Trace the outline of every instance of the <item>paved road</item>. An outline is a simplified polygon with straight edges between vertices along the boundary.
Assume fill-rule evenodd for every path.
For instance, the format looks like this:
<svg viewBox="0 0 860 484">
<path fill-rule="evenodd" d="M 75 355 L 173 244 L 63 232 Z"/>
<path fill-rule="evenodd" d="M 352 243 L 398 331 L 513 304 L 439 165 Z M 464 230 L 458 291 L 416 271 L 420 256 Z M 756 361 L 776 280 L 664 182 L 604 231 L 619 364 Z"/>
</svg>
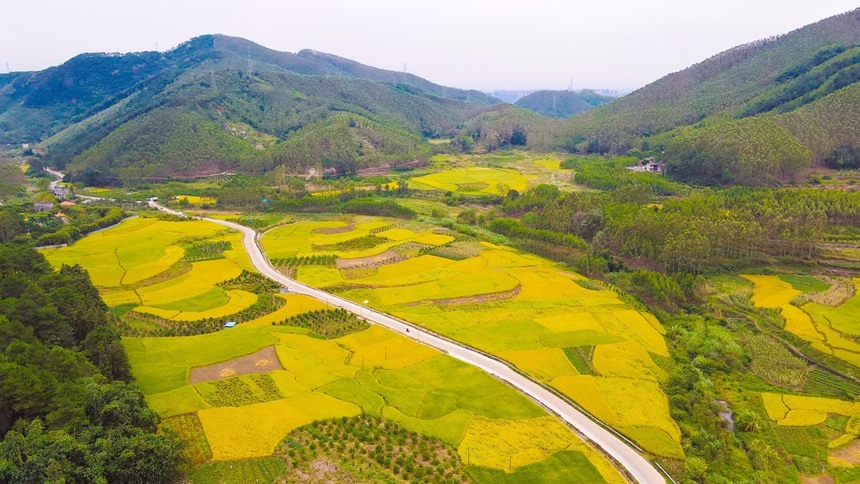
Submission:
<svg viewBox="0 0 860 484">
<path fill-rule="evenodd" d="M 506 382 L 558 415 L 614 458 L 640 483 L 665 483 L 664 477 L 652 465 L 624 441 L 594 422 L 557 395 L 519 373 L 504 363 L 453 341 L 441 338 L 418 327 L 363 306 L 288 278 L 273 268 L 257 243 L 257 233 L 252 229 L 232 222 L 205 218 L 204 220 L 232 228 L 243 233 L 243 244 L 253 264 L 260 273 L 297 293 L 310 296 L 334 306 L 346 309 L 368 320 L 429 346 L 476 367 Z M 149 206 L 176 215 L 182 214 L 150 201 Z"/>
</svg>

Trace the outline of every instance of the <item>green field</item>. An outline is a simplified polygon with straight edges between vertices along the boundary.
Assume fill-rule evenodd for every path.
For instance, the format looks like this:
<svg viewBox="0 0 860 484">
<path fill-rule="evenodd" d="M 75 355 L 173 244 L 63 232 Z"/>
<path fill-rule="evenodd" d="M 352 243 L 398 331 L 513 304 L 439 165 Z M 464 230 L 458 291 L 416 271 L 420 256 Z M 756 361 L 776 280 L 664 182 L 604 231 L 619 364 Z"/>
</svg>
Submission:
<svg viewBox="0 0 860 484">
<path fill-rule="evenodd" d="M 277 310 L 233 328 L 194 336 L 124 337 L 123 342 L 135 377 L 151 407 L 166 419 L 165 424 L 190 441 L 190 459 L 197 464 L 211 461 L 192 476 L 195 481 L 223 480 L 239 474 L 267 480 L 281 474 L 281 465 L 270 457 L 283 438 L 293 430 L 318 420 L 367 414 L 392 420 L 410 430 L 441 439 L 469 461 L 469 470 L 477 477 L 532 468 L 563 451 L 581 464 L 562 475 L 572 480 L 581 471 L 615 483 L 622 479 L 613 466 L 567 427 L 524 396 L 481 371 L 375 325 L 366 328 L 348 321 L 345 331 L 330 327 L 343 319 L 333 318 L 324 304 L 301 295 L 278 294 L 283 303 Z M 95 267 L 104 274 L 99 288 L 105 295 L 132 294 L 133 312 L 160 311 L 174 319 L 214 311 L 229 305 L 231 293 L 217 285 L 248 266 L 238 235 L 224 232 L 216 225 L 203 222 L 167 222 L 139 217 L 87 238 L 70 247 L 50 251 L 47 255 L 53 264 L 77 262 L 110 261 Z M 292 246 L 284 254 L 312 253 L 314 245 L 339 244 L 370 235 L 386 250 L 406 244 L 432 249 L 455 240 L 452 234 L 394 220 L 357 217 L 349 220 L 300 223 L 284 226 L 306 234 L 298 243 L 282 235 Z M 225 251 L 224 258 L 190 263 L 181 261 L 184 246 L 228 239 L 234 249 Z M 191 380 L 192 370 L 218 364 L 215 380 Z M 381 247 L 351 249 L 348 242 L 336 256 L 365 256 Z M 440 294 L 450 290 L 467 295 L 469 287 L 482 286 L 476 274 L 458 290 L 439 286 Z M 276 361 L 236 359 L 268 348 Z M 303 265 L 299 271 L 331 269 L 340 277 L 338 269 Z M 319 315 L 318 323 L 309 320 L 301 314 Z M 493 445 L 486 446 L 488 433 L 493 434 Z M 502 454 L 493 451 L 493 447 L 509 449 Z"/>
<path fill-rule="evenodd" d="M 241 235 L 214 224 L 201 221 L 170 222 L 152 218 L 137 217 L 126 220 L 116 227 L 90 235 L 70 246 L 43 251 L 54 266 L 79 263 L 87 269 L 107 304 L 112 307 L 123 306 L 136 312 L 154 315 L 166 320 L 189 321 L 224 317 L 251 307 L 257 301 L 258 295 L 246 291 L 224 289 L 216 285 L 242 274 L 242 270 L 253 270 L 249 260 L 242 248 Z M 183 260 L 187 248 L 199 247 L 204 242 L 228 242 L 229 248 L 220 252 L 210 260 L 187 262 Z"/>
<path fill-rule="evenodd" d="M 378 326 L 332 340 L 312 339 L 304 328 L 249 323 L 221 332 L 187 337 L 125 338 L 123 342 L 131 360 L 133 371 L 151 406 L 166 417 L 197 412 L 215 462 L 271 456 L 278 443 L 290 431 L 315 420 L 363 413 L 392 419 L 408 429 L 439 438 L 459 450 L 461 457 L 475 447 L 471 465 L 504 471 L 508 462 L 489 450 L 479 451 L 473 437 L 486 434 L 488 426 L 509 430 L 494 437 L 497 445 L 513 446 L 516 468 L 537 463 L 564 448 L 590 463 L 587 471 L 611 481 L 621 479 L 608 463 L 567 428 L 523 396 L 480 371 Z M 269 372 L 279 397 L 273 400 L 257 391 L 258 401 L 236 399 L 234 406 L 211 399 L 212 383 L 189 384 L 188 377 L 191 367 L 223 362 L 269 346 L 274 346 L 283 369 Z M 233 376 L 221 381 L 234 381 L 243 377 Z M 546 432 L 554 435 L 548 446 Z M 254 399 L 254 392 L 241 397 Z"/>
<path fill-rule="evenodd" d="M 382 264 L 362 273 L 352 273 L 332 267 L 301 266 L 296 275 L 302 282 L 336 291 L 353 300 L 368 301 L 369 305 L 506 359 L 528 374 L 551 385 L 615 428 L 626 434 L 652 453 L 670 457 L 682 457 L 679 429 L 669 414 L 668 400 L 659 387 L 668 375 L 653 360 L 669 356 L 661 325 L 654 316 L 639 311 L 625 303 L 613 291 L 587 289 L 576 282 L 583 277 L 562 270 L 548 260 L 500 246 L 481 242 L 476 256 L 455 259 L 426 254 Z M 351 227 L 349 221 L 317 221 L 298 223 L 267 233 L 262 242 L 267 251 L 283 254 L 301 253 L 322 234 L 315 232 L 319 227 Z M 415 239 L 424 229 L 417 225 L 388 235 Z M 355 237 L 361 234 L 357 223 L 349 232 L 321 235 L 327 237 Z M 571 357 L 577 348 L 587 349 L 587 365 Z M 584 373 L 576 364 L 594 369 Z"/>
</svg>

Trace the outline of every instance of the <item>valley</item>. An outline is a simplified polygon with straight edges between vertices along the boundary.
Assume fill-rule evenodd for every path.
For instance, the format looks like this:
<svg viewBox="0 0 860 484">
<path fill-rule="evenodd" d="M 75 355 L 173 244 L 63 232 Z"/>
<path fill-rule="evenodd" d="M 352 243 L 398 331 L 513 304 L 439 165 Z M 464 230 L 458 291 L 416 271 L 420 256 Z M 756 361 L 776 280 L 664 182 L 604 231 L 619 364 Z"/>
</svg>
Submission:
<svg viewBox="0 0 860 484">
<path fill-rule="evenodd" d="M 860 10 L 855 8 L 778 35 L 734 47 L 615 98 L 566 80 L 567 90 L 534 89 L 511 105 L 488 94 L 526 91 L 460 89 L 431 82 L 403 69 L 386 70 L 317 50 L 281 51 L 223 33 L 196 35 L 165 51 L 83 53 L 41 71 L 0 73 L 0 482 L 345 482 L 851 483 L 860 481 L 860 66 Z M 451 66 L 488 59 L 492 51 L 450 56 Z M 584 80 L 596 70 L 613 71 L 600 61 L 576 66 Z M 678 32 L 654 28 L 636 42 Z M 643 62 L 663 62 L 654 51 Z"/>
</svg>

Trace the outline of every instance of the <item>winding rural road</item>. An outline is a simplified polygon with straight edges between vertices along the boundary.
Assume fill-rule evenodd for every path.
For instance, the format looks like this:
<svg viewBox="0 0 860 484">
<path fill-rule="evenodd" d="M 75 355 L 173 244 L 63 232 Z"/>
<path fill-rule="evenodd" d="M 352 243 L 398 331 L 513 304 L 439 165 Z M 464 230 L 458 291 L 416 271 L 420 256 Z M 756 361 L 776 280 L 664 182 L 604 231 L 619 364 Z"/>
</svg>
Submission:
<svg viewBox="0 0 860 484">
<path fill-rule="evenodd" d="M 359 316 L 440 351 L 480 369 L 506 382 L 562 418 L 612 457 L 640 484 L 663 483 L 666 481 L 658 470 L 627 443 L 589 418 L 557 395 L 513 369 L 507 364 L 458 343 L 427 332 L 419 327 L 332 294 L 306 285 L 289 278 L 274 269 L 260 247 L 256 231 L 248 227 L 228 221 L 206 218 L 201 219 L 243 232 L 243 244 L 254 266 L 260 273 L 286 287 L 293 292 L 310 296 L 334 306 L 348 310 Z M 184 215 L 150 200 L 148 204 L 158 210 L 180 216 Z"/>
</svg>

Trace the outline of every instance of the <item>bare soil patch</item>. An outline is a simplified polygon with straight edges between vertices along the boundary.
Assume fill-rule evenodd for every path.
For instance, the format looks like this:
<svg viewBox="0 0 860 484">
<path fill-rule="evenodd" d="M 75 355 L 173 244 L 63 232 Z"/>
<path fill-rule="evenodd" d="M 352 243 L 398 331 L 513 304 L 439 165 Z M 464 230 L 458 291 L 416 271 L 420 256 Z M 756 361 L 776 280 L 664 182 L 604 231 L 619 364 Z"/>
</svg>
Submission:
<svg viewBox="0 0 860 484">
<path fill-rule="evenodd" d="M 210 365 L 192 368 L 189 374 L 189 382 L 193 384 L 201 382 L 217 380 L 227 378 L 238 375 L 267 373 L 274 370 L 284 369 L 277 356 L 274 346 L 269 346 L 251 354 L 236 358 L 223 362 Z"/>
<path fill-rule="evenodd" d="M 312 233 L 327 234 L 336 234 L 349 232 L 355 230 L 355 223 L 351 221 L 348 225 L 341 227 L 330 227 L 316 228 L 312 230 Z"/>
<path fill-rule="evenodd" d="M 336 262 L 336 267 L 339 269 L 353 269 L 363 267 L 376 267 L 380 265 L 393 263 L 402 260 L 404 256 L 392 250 L 388 250 L 377 255 L 360 258 L 348 259 L 343 259 L 339 258 Z"/>
<path fill-rule="evenodd" d="M 437 305 L 447 305 L 474 304 L 511 299 L 517 296 L 520 292 L 522 286 L 518 285 L 510 290 L 501 292 L 453 298 L 419 301 L 404 304 L 405 307 L 416 306 L 425 303 L 431 303 Z"/>
<path fill-rule="evenodd" d="M 860 466 L 860 439 L 856 439 L 847 445 L 831 452 L 830 455 L 845 461 L 855 466 Z"/>
</svg>

